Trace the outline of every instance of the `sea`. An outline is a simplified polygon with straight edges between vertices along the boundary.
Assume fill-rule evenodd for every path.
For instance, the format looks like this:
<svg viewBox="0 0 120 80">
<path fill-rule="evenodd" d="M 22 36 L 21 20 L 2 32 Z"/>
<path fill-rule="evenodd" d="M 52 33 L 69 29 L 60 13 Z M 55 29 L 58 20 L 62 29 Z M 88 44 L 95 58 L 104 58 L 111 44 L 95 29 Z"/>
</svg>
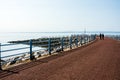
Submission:
<svg viewBox="0 0 120 80">
<path fill-rule="evenodd" d="M 120 35 L 120 32 L 101 32 L 97 31 L 99 32 L 95 31 L 97 32 L 0 32 L 0 41 L 1 45 L 8 44 L 10 44 L 7 42 L 11 41 L 24 40 L 35 39 L 42 38 L 57 37 L 69 36 L 74 35 L 88 34 L 89 35 L 96 34 L 100 35 L 98 34 L 103 33 L 106 35 Z M 25 52 L 29 52 L 29 48 L 28 49 L 20 50 L 10 51 L 6 52 L 2 52 L 2 51 L 9 50 L 17 48 L 29 47 L 30 46 L 28 45 L 18 44 L 20 45 L 5 46 L 1 46 L 1 57 L 3 57 L 7 56 L 21 53 Z M 44 49 L 40 47 L 39 47 L 36 47 L 32 50 Z"/>
</svg>

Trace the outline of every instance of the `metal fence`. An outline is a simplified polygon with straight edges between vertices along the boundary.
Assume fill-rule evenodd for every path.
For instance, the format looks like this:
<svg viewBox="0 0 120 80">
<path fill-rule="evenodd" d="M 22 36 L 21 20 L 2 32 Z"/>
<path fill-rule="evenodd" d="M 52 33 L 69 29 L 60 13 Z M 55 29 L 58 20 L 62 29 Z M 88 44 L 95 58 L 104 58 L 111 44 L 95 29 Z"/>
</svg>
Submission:
<svg viewBox="0 0 120 80">
<path fill-rule="evenodd" d="M 18 43 L 4 44 L 0 43 L 0 70 L 2 70 L 3 66 L 8 64 L 9 62 L 9 65 L 14 64 L 18 61 L 20 62 L 21 61 L 24 59 L 24 60 L 29 59 L 29 60 L 33 60 L 41 56 L 41 54 L 46 54 L 44 53 L 51 55 L 52 53 L 64 51 L 66 49 L 70 49 L 78 47 L 84 45 L 82 44 L 86 44 L 96 39 L 96 36 L 94 35 L 73 35 L 69 37 L 53 38 L 48 38 L 47 40 L 41 41 L 37 41 L 29 40 L 29 42 L 25 43 L 27 42 L 23 43 Z M 22 47 L 18 48 L 3 50 L 2 51 L 2 47 L 8 46 L 19 45 L 21 44 L 24 44 Z M 17 50 L 21 50 L 24 51 L 20 53 L 18 52 L 14 54 L 10 55 L 2 56 L 1 53 L 4 54 L 6 52 L 11 53 L 11 51 L 19 51 Z M 44 48 L 40 48 L 40 50 L 37 46 L 37 50 L 34 50 L 34 49 L 36 46 L 32 44 L 36 44 Z M 28 49 L 27 53 L 26 51 L 24 52 L 25 49 Z M 44 44 L 39 44 L 40 42 Z M 24 47 L 23 46 L 25 45 L 28 45 Z"/>
</svg>

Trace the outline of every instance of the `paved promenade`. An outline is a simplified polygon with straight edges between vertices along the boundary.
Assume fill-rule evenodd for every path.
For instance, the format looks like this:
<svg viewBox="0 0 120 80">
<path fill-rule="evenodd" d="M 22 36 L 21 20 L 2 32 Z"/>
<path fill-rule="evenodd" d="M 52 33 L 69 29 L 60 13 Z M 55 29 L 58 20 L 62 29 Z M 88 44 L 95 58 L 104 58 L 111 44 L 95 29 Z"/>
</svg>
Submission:
<svg viewBox="0 0 120 80">
<path fill-rule="evenodd" d="M 98 40 L 95 42 L 87 46 L 82 47 L 68 51 L 60 53 L 57 55 L 52 56 L 44 59 L 21 65 L 10 69 L 5 71 L 0 71 L 0 80 L 120 80 L 120 41 L 113 40 L 108 38 L 105 38 L 105 40 Z"/>
</svg>

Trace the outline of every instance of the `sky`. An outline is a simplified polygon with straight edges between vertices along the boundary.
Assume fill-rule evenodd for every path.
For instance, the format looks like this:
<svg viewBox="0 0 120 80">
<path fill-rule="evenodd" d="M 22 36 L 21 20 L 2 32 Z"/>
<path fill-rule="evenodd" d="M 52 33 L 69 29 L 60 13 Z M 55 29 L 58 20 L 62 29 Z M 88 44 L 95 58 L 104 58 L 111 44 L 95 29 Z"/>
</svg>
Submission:
<svg viewBox="0 0 120 80">
<path fill-rule="evenodd" d="M 76 31 L 82 31 L 86 29 L 86 31 L 120 31 L 120 0 L 0 0 L 0 32 L 51 32 Z"/>
</svg>

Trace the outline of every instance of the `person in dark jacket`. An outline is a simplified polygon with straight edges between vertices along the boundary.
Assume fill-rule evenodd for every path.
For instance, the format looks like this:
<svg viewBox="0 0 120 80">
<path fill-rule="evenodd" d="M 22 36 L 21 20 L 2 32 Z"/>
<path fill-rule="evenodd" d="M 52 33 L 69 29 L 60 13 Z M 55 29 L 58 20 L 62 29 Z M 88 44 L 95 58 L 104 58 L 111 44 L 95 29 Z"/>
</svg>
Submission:
<svg viewBox="0 0 120 80">
<path fill-rule="evenodd" d="M 100 41 L 102 38 L 102 34 L 100 32 L 99 38 L 100 36 Z"/>
<path fill-rule="evenodd" d="M 102 36 L 102 40 L 104 40 L 104 34 L 100 35 Z"/>
</svg>

